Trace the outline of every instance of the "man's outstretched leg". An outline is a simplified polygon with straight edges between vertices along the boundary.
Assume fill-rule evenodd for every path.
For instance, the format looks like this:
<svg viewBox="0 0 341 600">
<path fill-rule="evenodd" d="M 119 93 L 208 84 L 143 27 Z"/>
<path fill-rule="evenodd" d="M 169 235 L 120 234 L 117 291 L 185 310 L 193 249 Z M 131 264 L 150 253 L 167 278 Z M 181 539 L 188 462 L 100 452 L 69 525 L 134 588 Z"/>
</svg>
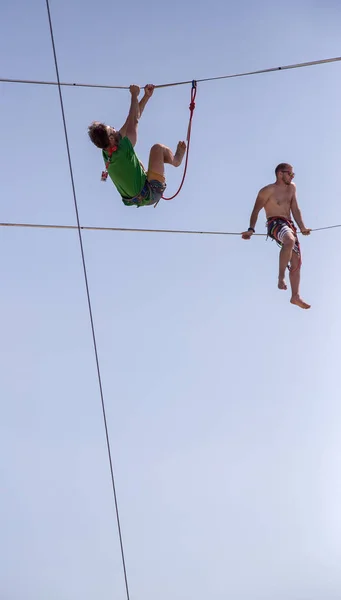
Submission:
<svg viewBox="0 0 341 600">
<path fill-rule="evenodd" d="M 278 288 L 283 290 L 287 290 L 287 286 L 285 280 L 285 271 L 291 260 L 295 243 L 295 239 L 292 233 L 287 233 L 283 238 L 282 247 L 280 252 L 279 261 L 279 267 Z"/>
<path fill-rule="evenodd" d="M 309 309 L 310 305 L 304 302 L 299 295 L 300 275 L 301 266 L 300 262 L 300 258 L 294 251 L 292 254 L 291 261 L 290 282 L 292 292 L 292 296 L 290 302 L 304 309 Z"/>
</svg>

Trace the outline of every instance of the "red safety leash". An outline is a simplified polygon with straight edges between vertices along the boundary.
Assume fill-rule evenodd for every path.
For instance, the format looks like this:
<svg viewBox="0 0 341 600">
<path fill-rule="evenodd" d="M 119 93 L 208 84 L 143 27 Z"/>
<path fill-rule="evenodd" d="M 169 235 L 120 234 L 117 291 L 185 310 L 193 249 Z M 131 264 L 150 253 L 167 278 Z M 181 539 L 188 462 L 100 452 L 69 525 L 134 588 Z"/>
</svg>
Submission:
<svg viewBox="0 0 341 600">
<path fill-rule="evenodd" d="M 191 96 L 191 100 L 189 108 L 190 110 L 190 115 L 188 128 L 187 133 L 187 152 L 185 162 L 185 166 L 183 175 L 181 183 L 177 192 L 172 196 L 168 198 L 161 196 L 165 200 L 172 200 L 178 195 L 182 188 L 184 183 L 187 171 L 189 151 L 190 145 L 191 135 L 191 131 L 193 115 L 195 107 L 195 101 L 197 90 L 197 83 L 194 79 L 192 82 Z"/>
</svg>

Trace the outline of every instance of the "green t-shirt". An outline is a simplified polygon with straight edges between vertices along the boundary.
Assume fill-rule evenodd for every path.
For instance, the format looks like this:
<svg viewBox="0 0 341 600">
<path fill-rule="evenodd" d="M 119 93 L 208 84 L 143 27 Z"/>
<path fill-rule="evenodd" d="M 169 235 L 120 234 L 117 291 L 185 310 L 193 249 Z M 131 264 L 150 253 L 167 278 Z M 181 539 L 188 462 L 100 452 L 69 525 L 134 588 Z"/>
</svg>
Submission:
<svg viewBox="0 0 341 600">
<path fill-rule="evenodd" d="M 119 143 L 117 151 L 113 152 L 108 167 L 108 173 L 119 193 L 124 198 L 132 198 L 136 196 L 141 192 L 146 180 L 146 174 L 136 155 L 133 147 L 130 141 L 127 137 L 123 137 Z M 105 163 L 108 161 L 108 153 L 103 150 L 102 152 Z"/>
</svg>

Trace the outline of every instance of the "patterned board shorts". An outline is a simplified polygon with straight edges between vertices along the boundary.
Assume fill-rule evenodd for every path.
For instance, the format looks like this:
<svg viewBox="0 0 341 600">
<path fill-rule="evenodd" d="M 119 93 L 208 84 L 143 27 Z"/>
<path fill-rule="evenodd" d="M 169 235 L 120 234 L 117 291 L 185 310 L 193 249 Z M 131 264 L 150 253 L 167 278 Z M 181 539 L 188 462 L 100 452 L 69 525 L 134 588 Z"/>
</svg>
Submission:
<svg viewBox="0 0 341 600">
<path fill-rule="evenodd" d="M 150 181 L 146 180 L 145 184 L 141 191 L 139 195 L 133 198 L 126 198 L 122 197 L 123 203 L 127 206 L 134 206 L 139 207 L 144 206 L 148 206 L 152 205 L 156 206 L 160 200 L 166 188 L 166 184 L 155 179 L 151 179 Z"/>
<path fill-rule="evenodd" d="M 286 219 L 282 217 L 272 217 L 267 220 L 267 233 L 270 238 L 275 240 L 281 248 L 283 244 L 284 236 L 288 233 L 292 233 L 295 237 L 295 244 L 293 249 L 295 253 L 299 256 L 301 256 L 300 246 L 297 234 L 296 228 L 293 222 Z"/>
</svg>

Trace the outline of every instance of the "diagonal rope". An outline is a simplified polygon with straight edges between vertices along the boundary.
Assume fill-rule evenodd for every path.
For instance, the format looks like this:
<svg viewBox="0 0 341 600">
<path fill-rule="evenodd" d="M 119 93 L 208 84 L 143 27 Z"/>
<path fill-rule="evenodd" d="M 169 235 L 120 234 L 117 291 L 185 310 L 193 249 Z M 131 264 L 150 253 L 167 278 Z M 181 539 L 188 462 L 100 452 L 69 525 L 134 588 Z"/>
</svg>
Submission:
<svg viewBox="0 0 341 600">
<path fill-rule="evenodd" d="M 43 224 L 21 223 L 0 222 L 0 227 L 17 228 L 55 229 L 90 231 L 115 232 L 153 233 L 166 234 L 190 234 L 228 236 L 241 236 L 241 232 L 214 231 L 196 230 L 155 229 L 137 228 L 111 227 L 92 226 L 70 225 Z M 334 225 L 310 229 L 313 232 L 341 228 L 341 224 Z M 251 236 L 254 237 L 267 237 L 267 233 L 256 233 Z"/>
<path fill-rule="evenodd" d="M 119 537 L 121 554 L 124 576 L 127 600 L 130 600 L 125 559 L 118 506 L 116 488 L 113 465 L 107 421 L 101 375 L 93 315 L 88 279 L 82 236 L 79 215 L 73 172 L 65 113 L 62 92 L 60 82 L 58 64 L 55 46 L 51 15 L 50 11 L 49 0 L 46 0 L 46 4 L 54 59 L 57 81 L 65 138 L 73 196 L 77 223 L 77 227 L 75 227 L 78 231 L 80 247 L 86 291 L 93 343 L 101 402 L 107 448 L 111 477 Z"/>
<path fill-rule="evenodd" d="M 341 57 L 335 57 L 331 58 L 323 59 L 318 60 L 275 67 L 246 72 L 206 78 L 196 79 L 197 82 L 207 82 L 226 79 L 236 78 L 269 73 L 280 71 L 302 68 L 341 61 Z M 7 83 L 15 83 L 35 85 L 42 85 L 76 87 L 111 89 L 116 89 L 129 90 L 129 86 L 110 85 L 102 84 L 70 83 L 72 82 L 49 81 L 29 80 L 18 79 L 0 78 L 0 82 Z M 155 85 L 155 88 L 164 88 L 182 85 L 191 84 L 193 80 L 186 81 L 182 81 Z"/>
</svg>

